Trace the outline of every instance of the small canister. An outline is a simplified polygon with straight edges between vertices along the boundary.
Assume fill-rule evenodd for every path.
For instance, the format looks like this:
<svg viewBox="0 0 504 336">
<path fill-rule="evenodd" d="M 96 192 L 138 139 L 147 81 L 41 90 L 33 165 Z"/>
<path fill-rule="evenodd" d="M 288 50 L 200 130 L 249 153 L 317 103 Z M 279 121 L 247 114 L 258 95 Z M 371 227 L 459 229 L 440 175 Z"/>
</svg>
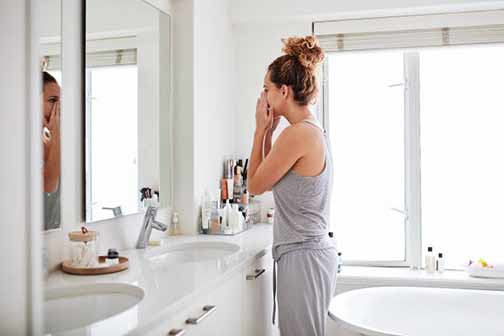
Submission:
<svg viewBox="0 0 504 336">
<path fill-rule="evenodd" d="M 117 250 L 113 248 L 109 248 L 108 251 L 107 256 L 105 261 L 109 266 L 118 265 L 119 263 L 119 254 Z"/>
<path fill-rule="evenodd" d="M 267 215 L 267 223 L 269 224 L 273 224 L 274 222 L 274 210 L 275 212 L 274 208 L 270 208 L 269 210 L 268 208 Z"/>
<path fill-rule="evenodd" d="M 70 254 L 72 262 L 72 266 L 86 268 L 93 267 L 97 266 L 98 262 L 98 240 L 99 234 L 95 231 L 90 231 L 83 227 L 82 226 L 81 231 L 77 231 L 69 232 L 70 248 Z"/>
</svg>

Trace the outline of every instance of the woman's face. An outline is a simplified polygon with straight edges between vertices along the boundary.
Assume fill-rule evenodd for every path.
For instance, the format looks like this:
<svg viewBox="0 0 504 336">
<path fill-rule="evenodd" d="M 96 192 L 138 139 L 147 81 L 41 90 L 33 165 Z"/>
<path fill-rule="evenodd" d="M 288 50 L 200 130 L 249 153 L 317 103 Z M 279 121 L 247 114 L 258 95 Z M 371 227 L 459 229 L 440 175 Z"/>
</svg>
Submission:
<svg viewBox="0 0 504 336">
<path fill-rule="evenodd" d="M 51 112 L 55 103 L 60 101 L 60 86 L 56 83 L 45 83 L 43 91 L 43 108 L 44 126 L 49 122 Z"/>
<path fill-rule="evenodd" d="M 266 95 L 268 106 L 273 112 L 275 117 L 281 116 L 281 112 L 286 101 L 285 96 L 282 92 L 282 90 L 287 90 L 285 85 L 279 88 L 270 80 L 270 72 L 268 71 L 265 76 L 264 81 L 264 90 Z"/>
</svg>

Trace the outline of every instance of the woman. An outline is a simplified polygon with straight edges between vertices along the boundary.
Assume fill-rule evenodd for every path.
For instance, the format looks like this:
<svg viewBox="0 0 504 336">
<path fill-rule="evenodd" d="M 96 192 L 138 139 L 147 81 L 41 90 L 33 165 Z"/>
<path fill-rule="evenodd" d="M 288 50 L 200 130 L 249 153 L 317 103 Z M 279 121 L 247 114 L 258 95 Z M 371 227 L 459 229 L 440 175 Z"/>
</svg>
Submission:
<svg viewBox="0 0 504 336">
<path fill-rule="evenodd" d="M 318 92 L 316 77 L 317 66 L 323 61 L 324 53 L 315 37 L 309 36 L 302 38 L 289 38 L 284 41 L 283 54 L 270 64 L 264 79 L 264 90 L 258 100 L 256 108 L 256 127 L 250 162 L 248 186 L 250 193 L 257 195 L 272 189 L 276 206 L 274 226 L 273 257 L 278 270 L 274 277 L 274 292 L 278 287 L 278 315 L 281 334 L 285 336 L 325 335 L 329 303 L 334 294 L 336 274 L 336 249 L 328 234 L 330 198 L 332 175 L 332 164 L 329 143 L 326 134 L 310 111 L 308 105 L 314 101 Z M 272 147 L 270 139 L 281 117 L 286 118 L 290 125 L 280 135 Z M 273 323 L 276 318 L 273 311 Z"/>
<path fill-rule="evenodd" d="M 61 172 L 60 149 L 60 87 L 55 78 L 45 71 L 42 74 L 43 83 L 42 102 L 43 119 L 42 124 L 43 156 L 44 200 L 44 230 L 56 229 L 60 227 L 60 178 Z"/>
</svg>

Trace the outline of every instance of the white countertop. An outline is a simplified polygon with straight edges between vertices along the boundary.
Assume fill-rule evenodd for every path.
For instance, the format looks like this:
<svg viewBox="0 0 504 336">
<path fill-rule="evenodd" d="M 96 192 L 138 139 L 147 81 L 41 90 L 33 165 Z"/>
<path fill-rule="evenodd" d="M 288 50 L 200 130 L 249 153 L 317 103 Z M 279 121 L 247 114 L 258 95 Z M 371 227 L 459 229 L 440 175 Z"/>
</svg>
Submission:
<svg viewBox="0 0 504 336">
<path fill-rule="evenodd" d="M 127 325 L 121 329 L 115 329 L 119 333 L 132 332 L 137 333 L 151 324 L 162 319 L 169 319 L 172 314 L 189 302 L 208 291 L 253 263 L 255 259 L 264 255 L 271 249 L 272 239 L 272 226 L 268 224 L 257 224 L 247 231 L 233 236 L 204 235 L 167 237 L 162 239 L 162 246 L 156 247 L 148 247 L 145 251 L 136 249 L 120 251 L 120 254 L 129 258 L 129 269 L 122 272 L 96 276 L 80 276 L 68 274 L 58 271 L 51 274 L 47 280 L 46 289 L 53 289 L 74 286 L 104 283 L 125 283 L 141 287 L 145 291 L 145 295 L 133 312 L 129 312 Z M 222 259 L 199 263 L 159 264 L 149 262 L 144 256 L 151 251 L 175 244 L 198 241 L 222 241 L 234 243 L 240 245 L 240 251 Z M 69 332 L 62 333 L 66 335 L 85 335 L 90 336 L 103 334 L 103 330 L 111 331 L 115 328 L 107 328 L 107 324 L 117 324 L 113 317 L 99 322 L 94 325 Z"/>
<path fill-rule="evenodd" d="M 122 334 L 128 333 L 140 335 L 154 323 L 168 319 L 182 307 L 215 288 L 253 263 L 255 259 L 269 252 L 272 242 L 272 226 L 268 224 L 257 224 L 247 231 L 234 236 L 205 235 L 164 237 L 162 246 L 139 250 L 135 249 L 120 251 L 121 255 L 128 257 L 130 265 L 128 270 L 122 272 L 97 276 L 76 276 L 59 271 L 51 273 L 46 284 L 46 289 L 53 289 L 105 283 L 124 283 L 140 287 L 145 291 L 145 296 L 136 307 L 128 312 L 126 317 L 128 323 L 124 323 L 124 316 L 120 318 L 112 317 L 84 328 L 63 333 L 63 335 L 84 335 L 88 336 L 101 335 L 111 335 L 110 330 Z M 374 286 L 422 286 L 504 290 L 504 279 L 485 279 L 469 277 L 465 271 L 447 271 L 441 274 L 428 274 L 424 271 L 405 268 L 344 266 L 338 277 L 338 284 L 356 288 Z M 163 264 L 148 261 L 144 255 L 177 244 L 202 241 L 218 241 L 238 244 L 241 248 L 238 252 L 219 260 L 197 263 Z"/>
</svg>

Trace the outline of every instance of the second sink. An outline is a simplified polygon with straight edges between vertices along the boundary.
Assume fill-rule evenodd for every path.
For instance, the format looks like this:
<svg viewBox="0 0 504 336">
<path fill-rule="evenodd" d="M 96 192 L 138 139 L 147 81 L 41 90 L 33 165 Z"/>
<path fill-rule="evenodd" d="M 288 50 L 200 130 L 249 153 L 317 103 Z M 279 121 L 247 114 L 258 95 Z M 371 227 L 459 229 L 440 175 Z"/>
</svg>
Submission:
<svg viewBox="0 0 504 336">
<path fill-rule="evenodd" d="M 240 250 L 240 246 L 236 244 L 225 242 L 191 242 L 189 243 L 182 243 L 158 250 L 149 251 L 146 256 L 151 261 L 167 263 L 190 263 L 205 262 L 220 259 L 236 253 Z"/>
</svg>

